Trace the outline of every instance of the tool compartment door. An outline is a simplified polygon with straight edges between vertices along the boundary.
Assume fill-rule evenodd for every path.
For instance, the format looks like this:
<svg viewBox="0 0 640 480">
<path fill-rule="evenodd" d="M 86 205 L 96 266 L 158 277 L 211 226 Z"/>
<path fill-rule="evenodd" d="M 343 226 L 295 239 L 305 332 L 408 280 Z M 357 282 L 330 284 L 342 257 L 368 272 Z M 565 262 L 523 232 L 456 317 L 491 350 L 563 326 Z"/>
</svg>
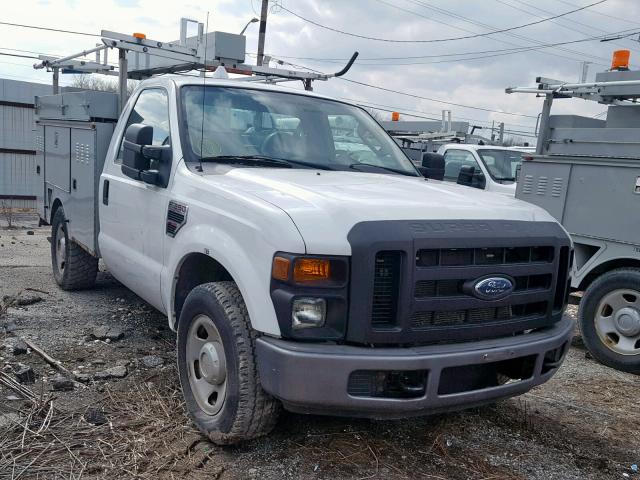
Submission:
<svg viewBox="0 0 640 480">
<path fill-rule="evenodd" d="M 65 206 L 65 212 L 69 221 L 69 232 L 74 241 L 82 245 L 88 250 L 95 254 L 95 237 L 94 233 L 95 201 L 96 137 L 96 130 L 92 128 L 71 128 L 71 195 Z"/>
<path fill-rule="evenodd" d="M 35 146 L 36 154 L 35 159 L 36 163 L 34 175 L 36 187 L 36 192 L 37 210 L 40 217 L 46 220 L 45 203 L 45 175 L 44 168 L 45 164 L 44 157 L 44 144 L 45 136 L 44 138 L 45 127 L 42 125 L 36 125 L 35 140 Z"/>
<path fill-rule="evenodd" d="M 45 125 L 45 182 L 70 194 L 71 181 L 70 142 L 70 128 Z"/>
</svg>

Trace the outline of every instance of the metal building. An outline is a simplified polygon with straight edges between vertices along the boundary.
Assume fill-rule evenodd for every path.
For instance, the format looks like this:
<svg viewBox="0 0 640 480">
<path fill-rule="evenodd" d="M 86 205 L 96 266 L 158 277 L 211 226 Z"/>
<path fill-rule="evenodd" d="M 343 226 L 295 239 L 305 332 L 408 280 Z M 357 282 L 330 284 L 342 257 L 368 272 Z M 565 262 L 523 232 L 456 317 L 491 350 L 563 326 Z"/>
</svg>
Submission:
<svg viewBox="0 0 640 480">
<path fill-rule="evenodd" d="M 23 208 L 36 209 L 36 191 L 37 185 L 34 173 L 36 167 L 35 158 L 36 151 L 35 144 L 34 101 L 35 96 L 48 95 L 53 91 L 51 85 L 4 79 L 0 79 L 0 202 L 17 209 Z"/>
</svg>

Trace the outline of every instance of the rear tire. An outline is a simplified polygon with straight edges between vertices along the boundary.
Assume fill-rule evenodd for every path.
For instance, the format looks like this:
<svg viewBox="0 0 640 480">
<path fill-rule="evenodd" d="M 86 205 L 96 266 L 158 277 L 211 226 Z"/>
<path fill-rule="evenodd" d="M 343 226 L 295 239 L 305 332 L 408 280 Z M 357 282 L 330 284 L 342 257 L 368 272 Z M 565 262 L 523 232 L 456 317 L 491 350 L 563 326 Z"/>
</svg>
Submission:
<svg viewBox="0 0 640 480">
<path fill-rule="evenodd" d="M 268 434 L 275 426 L 280 408 L 280 403 L 261 388 L 255 357 L 255 341 L 256 333 L 251 327 L 247 310 L 241 294 L 234 282 L 226 281 L 202 284 L 194 288 L 187 297 L 181 312 L 177 331 L 179 376 L 188 412 L 197 427 L 215 443 L 221 445 L 233 444 Z"/>
<path fill-rule="evenodd" d="M 640 269 L 615 269 L 596 279 L 585 291 L 579 307 L 579 321 L 583 340 L 590 353 L 603 364 L 616 369 L 635 374 L 640 374 Z"/>
<path fill-rule="evenodd" d="M 66 219 L 63 208 L 61 207 L 56 210 L 52 220 L 51 253 L 53 275 L 58 285 L 64 290 L 73 290 L 88 289 L 94 287 L 98 268 L 98 259 L 86 252 L 77 244 L 69 238 Z"/>
</svg>

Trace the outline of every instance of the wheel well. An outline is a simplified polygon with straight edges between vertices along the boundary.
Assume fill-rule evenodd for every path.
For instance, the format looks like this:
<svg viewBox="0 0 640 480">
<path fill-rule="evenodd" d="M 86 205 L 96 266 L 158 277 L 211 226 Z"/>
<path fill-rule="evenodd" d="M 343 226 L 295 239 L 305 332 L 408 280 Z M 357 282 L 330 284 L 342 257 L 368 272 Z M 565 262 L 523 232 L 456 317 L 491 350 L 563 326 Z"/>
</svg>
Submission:
<svg viewBox="0 0 640 480">
<path fill-rule="evenodd" d="M 56 198 L 53 203 L 51 210 L 51 213 L 49 219 L 49 223 L 51 223 L 57 210 L 62 206 L 62 202 L 58 199 Z"/>
<path fill-rule="evenodd" d="M 577 290 L 586 290 L 591 283 L 599 276 L 612 270 L 620 268 L 640 268 L 640 260 L 633 258 L 621 258 L 617 259 L 611 260 L 599 265 L 589 272 L 581 282 Z"/>
<path fill-rule="evenodd" d="M 181 310 L 188 295 L 192 289 L 201 284 L 212 282 L 233 280 L 228 271 L 218 262 L 209 256 L 199 253 L 191 253 L 182 262 L 175 279 L 174 308 L 176 325 L 179 318 Z"/>
</svg>

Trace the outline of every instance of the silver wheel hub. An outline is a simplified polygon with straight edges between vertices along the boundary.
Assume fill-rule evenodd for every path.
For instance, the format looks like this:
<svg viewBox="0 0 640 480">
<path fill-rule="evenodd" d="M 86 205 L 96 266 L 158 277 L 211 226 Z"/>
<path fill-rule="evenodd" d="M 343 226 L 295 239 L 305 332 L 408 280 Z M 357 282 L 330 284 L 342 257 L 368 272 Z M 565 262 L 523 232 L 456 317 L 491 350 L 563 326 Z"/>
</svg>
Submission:
<svg viewBox="0 0 640 480">
<path fill-rule="evenodd" d="M 227 374 L 225 353 L 220 334 L 213 320 L 205 315 L 199 315 L 193 319 L 189 329 L 186 344 L 186 360 L 189 378 L 189 386 L 192 394 L 201 410 L 208 415 L 214 416 L 219 413 L 223 406 L 226 398 Z"/>
<path fill-rule="evenodd" d="M 226 371 L 224 363 L 224 353 L 221 344 L 217 342 L 213 343 L 206 343 L 201 349 L 199 357 L 199 366 L 203 377 L 211 384 L 219 385 L 226 379 Z"/>
<path fill-rule="evenodd" d="M 594 320 L 597 334 L 604 345 L 614 352 L 623 355 L 640 355 L 640 292 L 630 289 L 619 289 L 610 292 L 603 297 L 598 306 Z"/>
<path fill-rule="evenodd" d="M 632 337 L 640 334 L 640 312 L 634 308 L 630 307 L 625 307 L 616 312 L 614 316 L 614 322 L 618 331 L 623 335 Z"/>
</svg>

